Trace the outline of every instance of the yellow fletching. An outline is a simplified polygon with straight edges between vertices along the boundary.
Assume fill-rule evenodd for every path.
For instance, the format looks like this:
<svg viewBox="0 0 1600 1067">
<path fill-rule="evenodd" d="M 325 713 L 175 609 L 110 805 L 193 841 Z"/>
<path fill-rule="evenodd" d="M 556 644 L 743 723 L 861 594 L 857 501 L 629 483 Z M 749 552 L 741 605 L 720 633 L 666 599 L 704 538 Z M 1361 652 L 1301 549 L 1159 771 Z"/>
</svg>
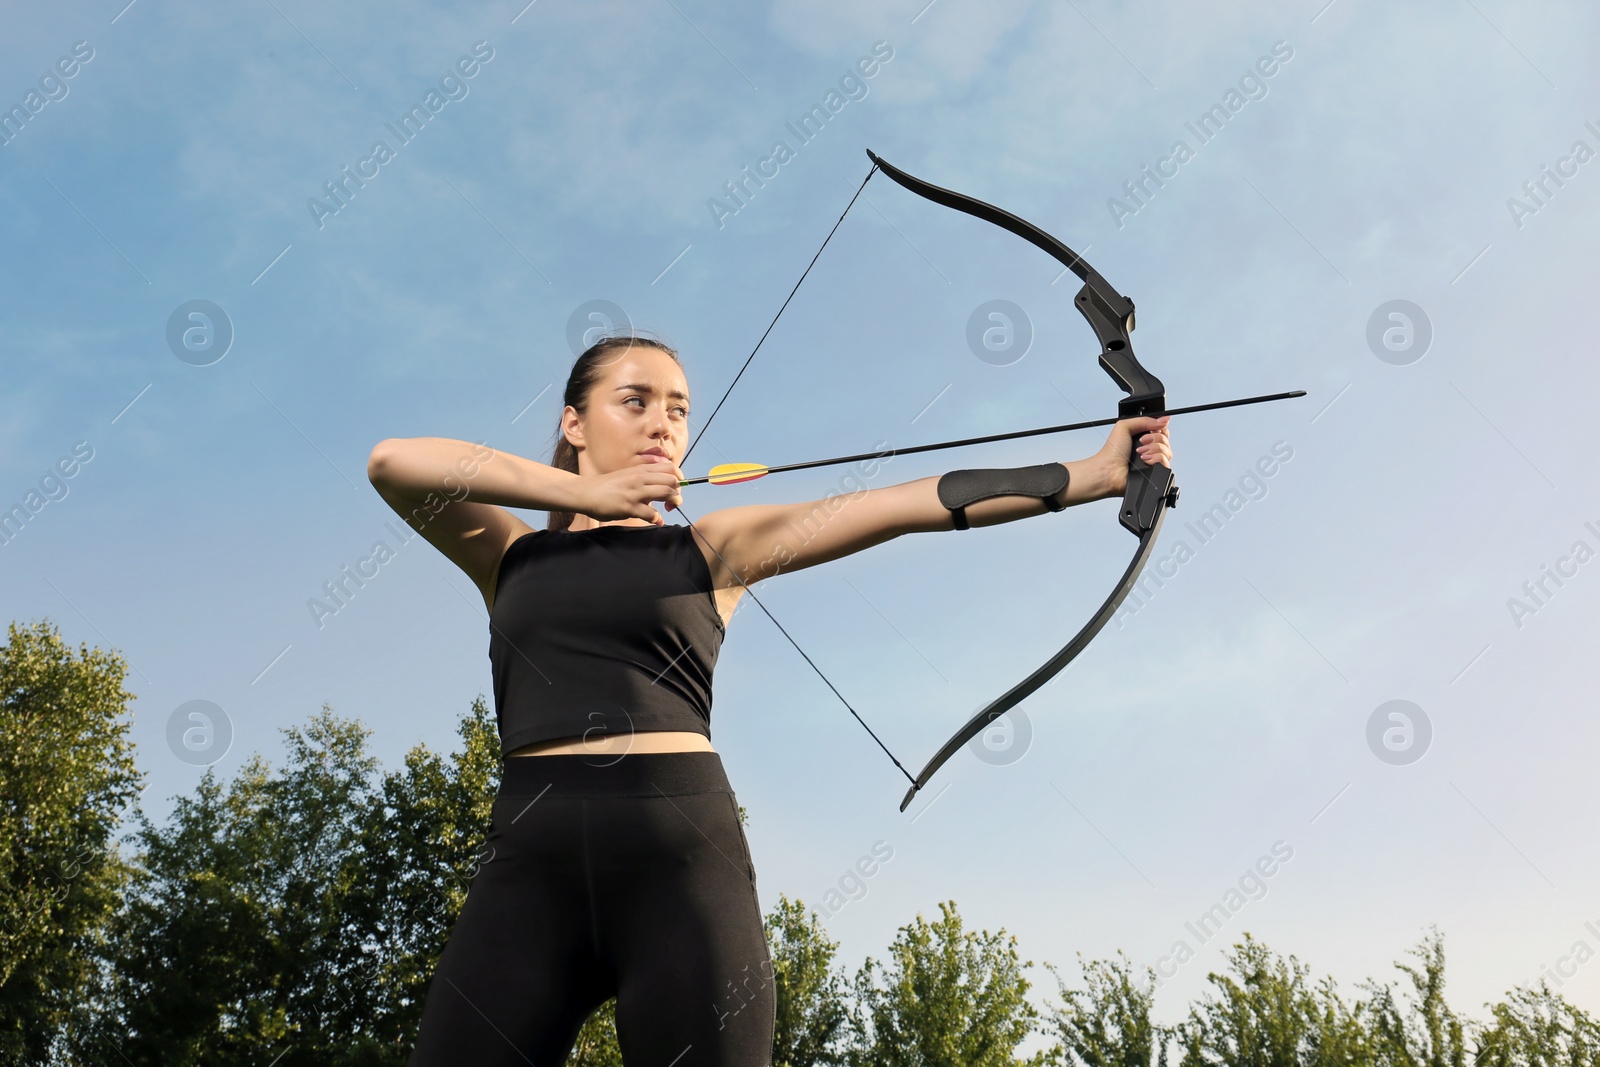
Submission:
<svg viewBox="0 0 1600 1067">
<path fill-rule="evenodd" d="M 708 479 L 711 484 L 718 485 L 732 484 L 757 479 L 768 474 L 768 466 L 752 463 L 735 463 L 714 466 L 709 472 Z"/>
</svg>

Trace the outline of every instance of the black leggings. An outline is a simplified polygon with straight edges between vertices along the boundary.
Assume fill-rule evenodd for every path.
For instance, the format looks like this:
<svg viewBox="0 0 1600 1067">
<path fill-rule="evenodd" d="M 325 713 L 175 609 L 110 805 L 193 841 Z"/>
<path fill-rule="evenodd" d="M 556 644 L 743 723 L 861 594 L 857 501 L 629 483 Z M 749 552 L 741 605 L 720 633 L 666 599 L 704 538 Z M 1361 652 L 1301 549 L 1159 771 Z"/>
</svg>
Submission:
<svg viewBox="0 0 1600 1067">
<path fill-rule="evenodd" d="M 734 797 L 718 753 L 698 751 L 604 756 L 569 754 L 507 757 L 479 869 L 432 978 L 410 1067 L 557 1067 L 565 1063 L 581 1025 L 594 1009 L 615 996 L 617 1038 L 627 1067 L 766 1067 L 770 1062 L 776 1003 L 754 872 Z"/>
</svg>

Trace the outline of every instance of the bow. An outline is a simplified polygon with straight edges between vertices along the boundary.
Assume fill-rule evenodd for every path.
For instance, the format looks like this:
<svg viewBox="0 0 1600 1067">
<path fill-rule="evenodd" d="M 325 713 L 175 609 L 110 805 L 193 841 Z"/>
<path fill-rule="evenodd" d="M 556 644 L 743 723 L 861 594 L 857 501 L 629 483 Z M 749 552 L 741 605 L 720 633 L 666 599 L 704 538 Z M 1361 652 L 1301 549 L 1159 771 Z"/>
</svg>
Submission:
<svg viewBox="0 0 1600 1067">
<path fill-rule="evenodd" d="M 868 150 L 873 166 L 852 199 L 684 455 L 685 460 L 701 438 L 871 177 L 880 170 L 901 186 L 933 202 L 997 225 L 1043 250 L 1083 280 L 1073 303 L 1093 330 L 1101 345 L 1099 363 L 1127 395 L 1118 403 L 1119 419 L 1166 414 L 1164 384 L 1137 361 L 1129 336 L 1135 325 L 1134 305 L 1070 248 L 1032 223 L 983 201 L 931 184 L 902 171 Z M 751 590 L 745 590 L 887 754 L 911 784 L 899 807 L 902 812 L 944 763 L 995 720 L 1047 683 L 1079 654 L 1113 616 L 1131 590 L 1152 553 L 1167 509 L 1176 505 L 1179 493 L 1172 471 L 1164 465 L 1147 465 L 1133 450 L 1119 519 L 1122 526 L 1139 539 L 1130 561 L 1110 595 L 1072 639 L 1042 665 L 977 711 L 935 754 L 914 778 Z"/>
<path fill-rule="evenodd" d="M 1135 325 L 1135 305 L 1066 245 L 1030 222 L 983 201 L 933 185 L 895 167 L 868 150 L 874 166 L 903 187 L 935 203 L 952 208 L 1006 229 L 1046 252 L 1083 281 L 1073 305 L 1084 316 L 1101 344 L 1100 365 L 1127 395 L 1118 403 L 1119 419 L 1163 415 L 1166 405 L 1164 384 L 1137 361 L 1129 336 Z M 949 758 L 990 724 L 1063 670 L 1110 620 L 1133 587 L 1153 551 L 1167 508 L 1175 506 L 1180 494 L 1170 467 L 1146 464 L 1133 449 L 1119 523 L 1140 540 L 1118 584 L 1078 633 L 1044 664 L 979 710 L 943 745 L 913 781 L 900 806 L 901 812 Z"/>
</svg>

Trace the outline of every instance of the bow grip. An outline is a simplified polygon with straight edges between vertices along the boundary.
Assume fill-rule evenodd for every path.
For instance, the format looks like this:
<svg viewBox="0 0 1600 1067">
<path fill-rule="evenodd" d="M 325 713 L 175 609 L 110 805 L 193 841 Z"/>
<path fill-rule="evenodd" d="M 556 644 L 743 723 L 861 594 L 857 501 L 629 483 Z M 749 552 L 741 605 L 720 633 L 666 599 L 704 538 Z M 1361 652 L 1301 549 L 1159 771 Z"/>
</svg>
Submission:
<svg viewBox="0 0 1600 1067">
<path fill-rule="evenodd" d="M 1122 526 L 1137 536 L 1141 536 L 1155 524 L 1157 515 L 1162 507 L 1176 507 L 1180 489 L 1174 484 L 1174 472 L 1163 464 L 1146 464 L 1138 454 L 1136 441 L 1135 450 L 1131 456 L 1125 493 L 1119 517 Z"/>
</svg>

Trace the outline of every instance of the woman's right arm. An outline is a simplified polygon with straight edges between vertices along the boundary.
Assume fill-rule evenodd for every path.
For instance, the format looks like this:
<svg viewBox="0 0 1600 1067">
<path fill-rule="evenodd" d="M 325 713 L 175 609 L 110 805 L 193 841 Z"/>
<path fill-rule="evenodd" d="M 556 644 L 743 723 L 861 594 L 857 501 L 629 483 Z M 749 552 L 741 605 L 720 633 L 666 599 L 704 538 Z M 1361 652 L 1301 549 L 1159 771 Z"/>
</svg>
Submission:
<svg viewBox="0 0 1600 1067">
<path fill-rule="evenodd" d="M 475 583 L 489 608 L 493 605 L 494 587 L 500 561 L 508 545 L 534 529 L 506 507 L 550 508 L 567 506 L 561 490 L 578 476 L 473 442 L 435 437 L 385 439 L 377 444 L 370 453 L 367 471 L 370 482 L 388 505 Z"/>
<path fill-rule="evenodd" d="M 383 439 L 374 447 L 369 457 L 368 476 L 374 485 L 389 489 L 405 498 L 422 500 L 432 494 L 453 500 L 470 499 L 480 504 L 543 510 L 577 510 L 580 476 L 475 442 L 435 437 Z"/>
<path fill-rule="evenodd" d="M 599 477 L 585 477 L 474 442 L 434 437 L 384 439 L 374 447 L 369 457 L 368 477 L 382 498 L 412 527 L 473 579 L 491 608 L 500 559 L 513 541 L 535 529 L 505 508 L 573 511 L 603 520 L 634 517 L 663 521 L 649 500 L 677 499 L 676 477 L 647 463 Z"/>
</svg>

